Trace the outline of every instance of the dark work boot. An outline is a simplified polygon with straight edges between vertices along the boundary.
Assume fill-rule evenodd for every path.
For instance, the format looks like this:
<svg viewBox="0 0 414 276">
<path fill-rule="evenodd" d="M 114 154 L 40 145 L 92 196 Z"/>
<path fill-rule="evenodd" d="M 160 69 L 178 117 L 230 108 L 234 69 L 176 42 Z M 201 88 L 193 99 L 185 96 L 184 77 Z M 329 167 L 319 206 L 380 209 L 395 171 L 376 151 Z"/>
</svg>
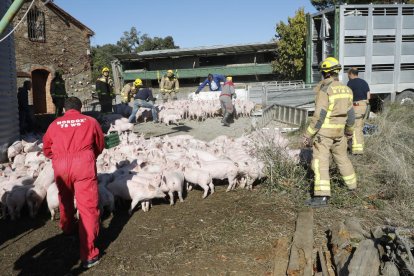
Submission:
<svg viewBox="0 0 414 276">
<path fill-rule="evenodd" d="M 222 126 L 226 126 L 228 127 L 230 126 L 229 121 L 229 119 L 230 115 L 227 111 L 224 116 L 222 124 L 224 125 Z"/>
<path fill-rule="evenodd" d="M 305 206 L 308 206 L 314 208 L 323 207 L 327 207 L 328 205 L 328 201 L 329 197 L 325 196 L 315 196 L 305 201 Z"/>
</svg>

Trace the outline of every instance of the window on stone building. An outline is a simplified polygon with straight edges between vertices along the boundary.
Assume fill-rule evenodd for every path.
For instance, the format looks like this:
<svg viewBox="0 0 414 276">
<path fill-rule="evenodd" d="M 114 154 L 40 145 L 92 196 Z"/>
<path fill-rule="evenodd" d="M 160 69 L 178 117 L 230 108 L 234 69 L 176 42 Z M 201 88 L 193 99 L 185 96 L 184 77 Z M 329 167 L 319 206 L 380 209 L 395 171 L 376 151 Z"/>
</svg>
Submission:
<svg viewBox="0 0 414 276">
<path fill-rule="evenodd" d="M 37 7 L 33 7 L 29 12 L 27 16 L 28 28 L 28 37 L 30 41 L 39 42 L 45 42 L 46 40 L 45 27 L 45 17 L 44 13 L 40 11 Z"/>
</svg>

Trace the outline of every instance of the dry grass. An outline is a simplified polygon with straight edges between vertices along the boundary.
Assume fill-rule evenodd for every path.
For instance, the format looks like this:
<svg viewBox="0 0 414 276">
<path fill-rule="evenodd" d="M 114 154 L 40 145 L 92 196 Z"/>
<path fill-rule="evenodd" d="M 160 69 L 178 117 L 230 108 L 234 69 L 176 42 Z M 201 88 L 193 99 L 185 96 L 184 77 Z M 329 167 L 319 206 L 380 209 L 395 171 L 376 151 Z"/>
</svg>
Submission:
<svg viewBox="0 0 414 276">
<path fill-rule="evenodd" d="M 365 139 L 365 154 L 361 156 L 350 156 L 358 177 L 358 183 L 359 187 L 356 193 L 350 194 L 343 182 L 333 161 L 330 171 L 332 194 L 330 204 L 339 208 L 362 208 L 377 209 L 382 212 L 383 217 L 390 217 L 403 225 L 414 224 L 414 114 L 412 106 L 389 105 L 381 114 L 370 122 L 378 127 L 378 131 Z M 279 148 L 269 140 L 269 145 L 261 148 L 258 152 L 260 157 L 266 164 L 266 173 L 267 179 L 264 183 L 270 192 L 284 190 L 299 206 L 303 204 L 303 198 L 309 195 L 309 185 L 312 181 L 312 172 L 308 171 L 301 166 L 296 164 L 286 157 L 285 149 Z M 299 147 L 301 131 L 288 135 L 292 145 Z"/>
<path fill-rule="evenodd" d="M 412 106 L 391 105 L 386 107 L 381 115 L 373 120 L 372 123 L 378 126 L 378 132 L 373 135 L 368 137 L 365 141 L 365 154 L 362 156 L 356 156 L 352 160 L 357 172 L 359 179 L 359 185 L 361 189 L 359 193 L 365 200 L 378 208 L 383 209 L 386 215 L 391 217 L 400 216 L 401 221 L 412 225 L 414 221 L 414 203 L 413 199 L 414 193 L 414 114 Z"/>
</svg>

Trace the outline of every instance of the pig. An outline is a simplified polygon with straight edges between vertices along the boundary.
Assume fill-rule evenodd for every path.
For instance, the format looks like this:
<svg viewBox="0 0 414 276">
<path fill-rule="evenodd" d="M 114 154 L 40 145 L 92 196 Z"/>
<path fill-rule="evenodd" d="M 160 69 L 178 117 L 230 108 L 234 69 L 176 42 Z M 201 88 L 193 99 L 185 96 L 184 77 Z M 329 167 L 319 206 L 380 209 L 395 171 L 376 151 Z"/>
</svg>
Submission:
<svg viewBox="0 0 414 276">
<path fill-rule="evenodd" d="M 183 167 L 183 172 L 185 180 L 186 181 L 193 184 L 199 185 L 204 191 L 202 198 L 206 198 L 208 194 L 209 188 L 210 188 L 212 195 L 214 192 L 214 187 L 210 173 L 204 170 L 199 169 L 195 168 Z"/>
<path fill-rule="evenodd" d="M 132 200 L 130 209 L 128 210 L 129 214 L 132 215 L 133 210 L 138 203 L 142 201 L 149 200 L 155 198 L 164 198 L 165 196 L 164 192 L 160 188 L 156 186 L 151 185 L 150 182 L 143 183 L 139 183 L 132 180 L 127 180 L 119 181 L 116 179 L 107 185 L 108 190 L 112 192 L 113 195 L 122 198 L 126 200 Z"/>
<path fill-rule="evenodd" d="M 238 168 L 234 162 L 230 160 L 220 159 L 222 160 L 210 161 L 197 161 L 196 164 L 200 169 L 206 171 L 210 173 L 212 179 L 221 179 L 219 180 L 227 179 L 229 183 L 228 187 L 226 192 L 230 191 L 235 185 L 235 181 L 238 175 Z"/>
<path fill-rule="evenodd" d="M 51 214 L 51 220 L 53 221 L 55 218 L 55 210 L 59 208 L 59 204 L 58 189 L 56 183 L 54 182 L 48 187 L 47 192 L 46 198 L 47 202 L 48 208 Z"/>
<path fill-rule="evenodd" d="M 25 205 L 26 201 L 26 194 L 28 190 L 29 189 L 34 186 L 30 185 L 23 185 L 21 186 L 14 186 L 7 196 L 6 203 L 7 209 L 11 218 L 11 220 L 15 220 L 16 218 L 20 218 L 20 212 L 23 206 Z"/>
<path fill-rule="evenodd" d="M 42 149 L 38 146 L 38 141 L 36 141 L 32 143 L 29 143 L 24 141 L 22 142 L 23 146 L 23 151 L 26 153 L 34 152 L 38 152 Z"/>
<path fill-rule="evenodd" d="M 182 194 L 183 194 L 184 178 L 184 174 L 180 171 L 171 171 L 163 174 L 161 182 L 161 188 L 163 192 L 168 193 L 170 200 L 170 206 L 174 205 L 174 192 L 177 192 L 180 202 L 184 202 Z"/>
<path fill-rule="evenodd" d="M 99 185 L 98 187 L 99 197 L 99 206 L 101 216 L 106 206 L 111 214 L 114 210 L 114 197 L 112 193 L 103 185 Z"/>
<path fill-rule="evenodd" d="M 43 168 L 39 175 L 35 181 L 32 188 L 27 191 L 26 198 L 27 203 L 29 208 L 30 215 L 33 219 L 36 215 L 38 210 L 46 196 L 48 187 L 54 182 L 54 171 L 51 162 L 48 162 Z"/>
<path fill-rule="evenodd" d="M 16 141 L 9 147 L 7 151 L 8 158 L 11 162 L 12 159 L 23 151 L 23 146 L 21 141 Z"/>
<path fill-rule="evenodd" d="M 28 167 L 41 164 L 42 163 L 46 162 L 46 158 L 40 151 L 38 152 L 31 152 L 27 153 L 25 160 L 25 166 Z"/>
<path fill-rule="evenodd" d="M 26 158 L 25 154 L 19 154 L 15 156 L 12 164 L 12 169 L 15 169 L 24 167 L 25 163 L 25 158 Z"/>
<path fill-rule="evenodd" d="M 11 191 L 16 188 L 19 187 L 25 186 L 32 185 L 34 180 L 30 177 L 25 177 L 15 178 L 15 176 L 11 176 L 9 180 L 4 182 L 0 183 L 0 202 L 2 206 L 2 217 L 4 218 L 6 217 L 7 201 Z M 20 193 L 23 190 L 19 190 L 17 201 L 21 202 L 20 197 Z M 23 201 L 25 202 L 24 198 Z"/>
</svg>

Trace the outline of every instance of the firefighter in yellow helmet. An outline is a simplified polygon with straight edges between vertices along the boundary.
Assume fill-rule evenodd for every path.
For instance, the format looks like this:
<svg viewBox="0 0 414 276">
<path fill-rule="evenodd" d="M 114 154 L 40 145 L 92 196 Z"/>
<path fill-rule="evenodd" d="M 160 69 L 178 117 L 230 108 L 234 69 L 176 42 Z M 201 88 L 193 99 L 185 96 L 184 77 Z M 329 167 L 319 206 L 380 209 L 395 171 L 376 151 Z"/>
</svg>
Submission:
<svg viewBox="0 0 414 276">
<path fill-rule="evenodd" d="M 109 75 L 109 71 L 110 71 L 108 67 L 104 67 L 102 70 L 102 76 L 96 80 L 96 89 L 101 107 L 101 112 L 104 113 L 111 113 L 112 111 L 112 101 L 115 95 L 114 96 L 113 89 L 113 81 L 110 77 Z"/>
<path fill-rule="evenodd" d="M 329 197 L 331 196 L 330 186 L 329 163 L 331 153 L 343 179 L 349 190 L 354 190 L 357 186 L 356 174 L 347 154 L 347 140 L 352 138 L 355 119 L 355 115 L 353 107 L 353 95 L 351 90 L 337 79 L 341 66 L 336 58 L 331 57 L 327 57 L 319 66 L 323 79 L 315 88 L 316 95 L 315 110 L 314 114 L 304 136 L 303 142 L 305 146 L 313 145 L 313 153 L 312 168 L 314 172 L 314 196 L 305 202 L 306 205 L 314 207 L 327 206 Z"/>
<path fill-rule="evenodd" d="M 126 83 L 123 88 L 121 92 L 121 99 L 122 103 L 127 104 L 130 102 L 136 92 L 136 88 L 134 84 L 134 82 L 129 82 L 131 83 Z"/>
<path fill-rule="evenodd" d="M 179 82 L 177 78 L 174 74 L 173 70 L 168 70 L 166 74 L 162 78 L 160 84 L 160 91 L 162 95 L 163 101 L 164 102 L 177 99 L 176 93 L 180 92 L 179 91 Z"/>
</svg>

